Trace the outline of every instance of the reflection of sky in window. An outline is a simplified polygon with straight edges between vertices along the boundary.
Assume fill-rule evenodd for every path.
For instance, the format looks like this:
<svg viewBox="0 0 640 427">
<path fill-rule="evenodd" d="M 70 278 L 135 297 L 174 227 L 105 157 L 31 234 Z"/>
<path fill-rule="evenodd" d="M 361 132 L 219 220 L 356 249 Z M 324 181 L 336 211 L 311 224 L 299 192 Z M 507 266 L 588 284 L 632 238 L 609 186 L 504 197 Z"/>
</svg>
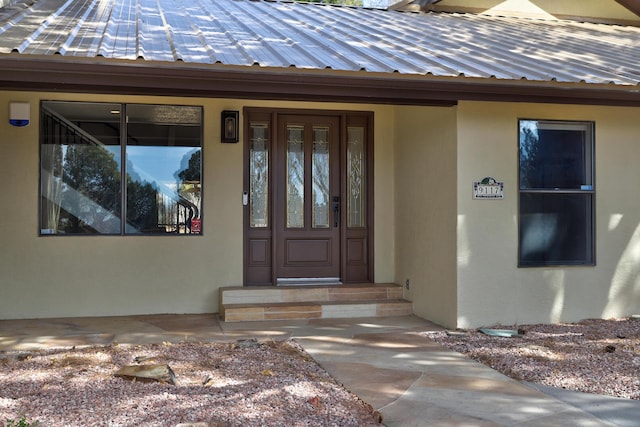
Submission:
<svg viewBox="0 0 640 427">
<path fill-rule="evenodd" d="M 127 158 L 130 168 L 133 164 L 134 171 L 128 171 L 133 178 L 139 177 L 143 181 L 156 182 L 175 189 L 179 179 L 177 176 L 179 172 L 188 167 L 188 162 L 193 152 L 199 149 L 192 147 L 169 147 L 129 146 L 127 149 Z"/>
<path fill-rule="evenodd" d="M 121 163 L 120 158 L 121 150 L 120 146 L 113 146 L 103 145 L 102 147 L 113 155 L 114 159 L 117 163 L 118 167 L 120 167 Z"/>
</svg>

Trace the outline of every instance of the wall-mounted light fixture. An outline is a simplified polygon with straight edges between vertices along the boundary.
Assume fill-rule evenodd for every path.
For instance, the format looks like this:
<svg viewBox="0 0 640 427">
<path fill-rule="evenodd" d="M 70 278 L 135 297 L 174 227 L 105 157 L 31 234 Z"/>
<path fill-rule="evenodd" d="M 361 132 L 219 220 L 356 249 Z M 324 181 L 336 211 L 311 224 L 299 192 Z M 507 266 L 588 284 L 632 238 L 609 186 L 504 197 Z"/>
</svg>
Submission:
<svg viewBox="0 0 640 427">
<path fill-rule="evenodd" d="M 30 121 L 30 104 L 27 102 L 10 102 L 9 115 L 9 123 L 13 126 L 21 127 L 29 125 Z"/>
<path fill-rule="evenodd" d="M 237 143 L 239 139 L 238 123 L 239 121 L 239 111 L 223 110 L 221 116 L 221 142 L 226 143 Z"/>
</svg>

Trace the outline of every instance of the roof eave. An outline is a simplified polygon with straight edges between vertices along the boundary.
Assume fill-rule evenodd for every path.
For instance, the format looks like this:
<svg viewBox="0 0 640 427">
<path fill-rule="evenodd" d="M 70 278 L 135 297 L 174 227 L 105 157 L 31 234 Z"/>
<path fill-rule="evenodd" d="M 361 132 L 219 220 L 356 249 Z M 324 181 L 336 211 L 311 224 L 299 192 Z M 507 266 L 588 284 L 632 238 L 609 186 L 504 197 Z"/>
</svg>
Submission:
<svg viewBox="0 0 640 427">
<path fill-rule="evenodd" d="M 66 58 L 36 57 L 9 54 L 0 56 L 0 89 L 7 90 L 171 96 L 230 98 L 410 105 L 453 105 L 462 100 L 632 106 L 640 106 L 640 87 L 609 84 L 596 84 L 500 80 L 493 78 L 410 76 L 395 73 L 339 72 L 331 70 L 272 69 L 260 67 L 232 67 L 217 65 L 208 66 L 170 63 L 152 63 L 145 61 L 118 61 L 99 59 L 70 61 Z"/>
</svg>

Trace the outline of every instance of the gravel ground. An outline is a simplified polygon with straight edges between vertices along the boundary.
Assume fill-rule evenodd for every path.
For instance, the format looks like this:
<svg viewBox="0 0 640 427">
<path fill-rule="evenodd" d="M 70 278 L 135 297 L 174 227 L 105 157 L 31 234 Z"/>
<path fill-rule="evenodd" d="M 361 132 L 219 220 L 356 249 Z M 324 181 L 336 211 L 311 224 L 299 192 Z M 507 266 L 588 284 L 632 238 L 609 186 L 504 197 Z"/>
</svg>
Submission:
<svg viewBox="0 0 640 427">
<path fill-rule="evenodd" d="M 494 326 L 489 329 L 520 331 L 519 336 L 513 337 L 492 336 L 476 330 L 425 332 L 424 335 L 447 347 L 489 366 L 515 379 L 544 385 L 629 399 L 640 399 L 640 319 L 627 318 L 625 319 L 589 320 L 571 324 Z"/>
<path fill-rule="evenodd" d="M 22 417 L 32 423 L 38 420 L 38 426 L 174 426 L 187 423 L 208 427 L 257 426 L 379 426 L 378 413 L 369 405 L 342 387 L 293 341 L 258 343 L 254 341 L 243 341 L 232 344 L 216 343 L 189 343 L 135 346 L 118 345 L 67 349 L 52 349 L 30 352 L 0 352 L 0 425 L 4 426 L 8 419 L 18 420 Z M 123 366 L 136 365 L 136 359 L 142 364 L 167 364 L 175 374 L 176 385 L 115 377 L 114 373 Z"/>
</svg>

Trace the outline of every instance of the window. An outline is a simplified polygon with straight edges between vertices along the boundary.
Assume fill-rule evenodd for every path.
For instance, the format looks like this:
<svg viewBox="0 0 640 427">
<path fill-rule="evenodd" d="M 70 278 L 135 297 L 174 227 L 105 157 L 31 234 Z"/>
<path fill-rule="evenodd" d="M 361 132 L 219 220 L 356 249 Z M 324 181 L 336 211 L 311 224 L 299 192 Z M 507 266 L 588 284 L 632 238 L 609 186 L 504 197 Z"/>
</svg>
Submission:
<svg viewBox="0 0 640 427">
<path fill-rule="evenodd" d="M 593 124 L 586 122 L 519 120 L 519 266 L 594 265 L 594 159 Z"/>
<path fill-rule="evenodd" d="M 41 174 L 40 198 L 41 202 L 40 233 L 76 235 L 105 234 L 199 234 L 201 229 L 202 175 L 202 107 L 154 105 L 47 101 L 41 103 L 41 148 L 40 152 Z"/>
</svg>

